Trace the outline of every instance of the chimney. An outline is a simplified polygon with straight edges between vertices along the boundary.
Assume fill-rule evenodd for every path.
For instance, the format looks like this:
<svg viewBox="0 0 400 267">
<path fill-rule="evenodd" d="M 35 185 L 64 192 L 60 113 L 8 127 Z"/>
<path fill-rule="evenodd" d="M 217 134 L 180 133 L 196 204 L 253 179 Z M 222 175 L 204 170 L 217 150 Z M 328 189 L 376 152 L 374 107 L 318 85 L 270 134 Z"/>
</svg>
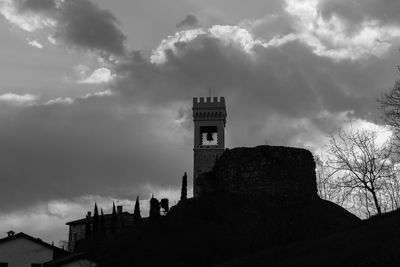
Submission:
<svg viewBox="0 0 400 267">
<path fill-rule="evenodd" d="M 91 217 L 91 212 L 89 210 L 87 213 L 87 217 L 91 218 L 89 217 Z"/>
<path fill-rule="evenodd" d="M 122 214 L 123 210 L 123 206 L 122 205 L 118 205 L 117 208 L 117 214 Z"/>
</svg>

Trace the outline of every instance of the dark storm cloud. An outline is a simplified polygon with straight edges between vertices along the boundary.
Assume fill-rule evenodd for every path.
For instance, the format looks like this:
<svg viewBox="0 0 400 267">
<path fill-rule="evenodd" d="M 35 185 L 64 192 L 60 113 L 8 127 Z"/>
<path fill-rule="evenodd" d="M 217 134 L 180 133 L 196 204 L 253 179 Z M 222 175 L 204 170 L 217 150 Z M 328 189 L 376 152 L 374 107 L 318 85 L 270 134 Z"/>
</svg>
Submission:
<svg viewBox="0 0 400 267">
<path fill-rule="evenodd" d="M 184 142 L 185 131 L 180 131 L 171 139 L 173 123 L 166 122 L 170 118 L 155 108 L 147 113 L 140 112 L 130 105 L 115 97 L 93 97 L 89 99 L 82 99 L 70 105 L 61 104 L 57 105 L 23 107 L 0 106 L 0 145 L 2 149 L 0 156 L 1 185 L 0 190 L 0 210 L 6 210 L 52 199 L 72 198 L 87 195 L 96 195 L 133 198 L 140 193 L 141 186 L 148 184 L 163 186 L 179 185 L 181 174 L 188 168 L 187 153 Z M 178 115 L 178 109 L 172 117 Z M 178 163 L 173 158 L 179 158 Z"/>
<path fill-rule="evenodd" d="M 126 38 L 118 27 L 118 21 L 110 11 L 102 9 L 96 4 L 88 0 L 69 0 L 56 3 L 55 0 L 22 0 L 14 2 L 21 16 L 32 14 L 42 15 L 41 19 L 49 19 L 55 22 L 53 30 L 55 39 L 60 43 L 78 49 L 97 51 L 110 54 L 121 55 L 124 53 L 124 42 Z"/>
<path fill-rule="evenodd" d="M 184 19 L 175 26 L 178 28 L 185 27 L 195 27 L 199 26 L 199 21 L 196 16 L 192 15 L 194 14 L 190 14 L 186 16 L 185 19 Z"/>
<path fill-rule="evenodd" d="M 166 63 L 152 64 L 138 53 L 134 53 L 131 60 L 120 65 L 117 70 L 119 74 L 116 89 L 134 98 L 156 103 L 187 99 L 194 94 L 205 94 L 210 86 L 220 95 L 229 95 L 237 99 L 239 105 L 246 105 L 250 104 L 254 107 L 261 107 L 266 110 L 274 110 L 292 116 L 306 116 L 320 110 L 328 109 L 333 112 L 345 110 L 356 110 L 364 113 L 371 108 L 371 101 L 365 99 L 375 98 L 379 84 L 367 75 L 377 72 L 377 68 L 383 67 L 391 71 L 393 66 L 384 67 L 385 61 L 377 59 L 375 63 L 370 66 L 366 66 L 357 62 L 334 62 L 328 58 L 318 56 L 312 53 L 309 48 L 298 42 L 293 42 L 277 47 L 265 48 L 257 45 L 251 55 L 235 44 L 226 44 L 221 40 L 206 34 L 202 34 L 189 42 L 178 42 L 174 45 L 176 52 L 166 50 Z M 392 71 L 385 77 L 392 77 Z"/>
<path fill-rule="evenodd" d="M 117 28 L 117 20 L 111 12 L 101 9 L 95 4 L 88 0 L 69 0 L 62 3 L 61 7 L 61 11 L 58 17 L 58 23 L 55 34 L 56 38 L 70 45 L 89 50 L 96 50 L 108 52 L 119 55 L 123 54 L 124 50 L 124 42 L 126 38 L 124 34 Z"/>
<path fill-rule="evenodd" d="M 212 88 L 214 95 L 225 96 L 228 103 L 229 125 L 231 125 L 230 139 L 236 144 L 258 144 L 267 139 L 271 142 L 286 145 L 300 132 L 312 131 L 306 128 L 292 129 L 290 125 L 306 117 L 322 134 L 332 132 L 339 123 L 334 119 L 343 120 L 341 112 L 352 111 L 347 116 L 379 122 L 380 114 L 376 104 L 376 99 L 381 92 L 392 85 L 395 77 L 394 67 L 396 63 L 395 58 L 373 58 L 361 61 L 350 61 L 346 60 L 338 62 L 326 57 L 321 57 L 313 53 L 308 46 L 298 42 L 292 42 L 276 47 L 264 47 L 256 44 L 251 53 L 245 51 L 241 46 L 234 42 L 226 43 L 222 39 L 205 34 L 201 34 L 189 42 L 177 41 L 170 50 L 165 51 L 165 63 L 153 64 L 138 52 L 134 53 L 129 61 L 118 66 L 119 77 L 115 89 L 132 99 L 133 103 L 142 101 L 150 105 L 167 105 L 176 101 L 190 102 L 191 96 L 208 95 L 208 88 Z M 281 129 L 271 130 L 268 123 L 276 117 L 282 118 Z M 396 49 L 394 48 L 387 53 L 396 55 Z M 326 117 L 326 112 L 337 115 Z M 286 122 L 289 127 L 283 127 Z"/>
</svg>

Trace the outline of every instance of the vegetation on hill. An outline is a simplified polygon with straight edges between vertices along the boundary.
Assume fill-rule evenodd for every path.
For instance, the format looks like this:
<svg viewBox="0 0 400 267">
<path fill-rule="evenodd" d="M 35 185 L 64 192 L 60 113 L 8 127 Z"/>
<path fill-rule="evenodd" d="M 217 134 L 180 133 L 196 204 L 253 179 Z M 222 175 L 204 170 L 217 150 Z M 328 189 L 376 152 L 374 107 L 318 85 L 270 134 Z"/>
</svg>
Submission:
<svg viewBox="0 0 400 267">
<path fill-rule="evenodd" d="M 101 239 L 92 239 L 81 242 L 77 247 L 84 251 L 88 251 L 104 266 L 212 266 L 241 255 L 245 255 L 258 250 L 282 245 L 301 240 L 312 240 L 331 233 L 354 227 L 360 223 L 359 219 L 335 204 L 316 198 L 297 203 L 273 205 L 257 200 L 245 199 L 230 195 L 215 195 L 197 199 L 188 199 L 171 208 L 168 215 L 145 220 L 118 235 Z"/>
</svg>

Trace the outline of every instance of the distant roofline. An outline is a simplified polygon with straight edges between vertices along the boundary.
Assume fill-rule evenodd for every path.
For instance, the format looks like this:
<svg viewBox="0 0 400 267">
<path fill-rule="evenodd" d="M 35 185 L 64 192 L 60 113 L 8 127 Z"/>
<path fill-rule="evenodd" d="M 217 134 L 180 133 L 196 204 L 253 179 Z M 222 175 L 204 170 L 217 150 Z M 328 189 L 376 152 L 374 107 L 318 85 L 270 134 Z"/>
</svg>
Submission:
<svg viewBox="0 0 400 267">
<path fill-rule="evenodd" d="M 68 253 L 68 252 L 64 250 L 46 242 L 45 242 L 39 238 L 36 238 L 25 233 L 21 232 L 1 239 L 0 240 L 0 244 L 19 238 L 25 238 L 36 243 L 51 249 L 56 250 L 60 252 Z"/>
<path fill-rule="evenodd" d="M 81 218 L 83 219 L 78 219 L 73 221 L 67 222 L 66 225 L 71 225 L 84 224 L 86 222 L 86 218 Z M 125 215 L 132 215 L 132 216 L 134 215 L 128 212 L 124 211 L 122 214 Z M 105 219 L 106 218 L 112 216 L 112 212 L 111 214 L 104 214 Z M 89 220 L 92 221 L 93 219 L 93 215 L 92 215 Z M 99 215 L 99 220 L 101 216 L 102 215 Z M 121 214 L 118 214 L 117 212 L 117 216 Z"/>
</svg>

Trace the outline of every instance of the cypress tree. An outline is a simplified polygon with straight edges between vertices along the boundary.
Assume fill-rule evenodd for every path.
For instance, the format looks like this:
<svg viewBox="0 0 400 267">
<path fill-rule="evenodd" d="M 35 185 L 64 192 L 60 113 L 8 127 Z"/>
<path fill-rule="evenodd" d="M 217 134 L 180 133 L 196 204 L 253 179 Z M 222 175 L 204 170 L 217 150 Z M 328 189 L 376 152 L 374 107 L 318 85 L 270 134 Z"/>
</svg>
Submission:
<svg viewBox="0 0 400 267">
<path fill-rule="evenodd" d="M 96 235 L 99 231 L 99 216 L 98 212 L 97 203 L 95 203 L 94 213 L 93 218 L 93 233 Z"/>
<path fill-rule="evenodd" d="M 100 223 L 100 234 L 101 232 L 103 236 L 104 235 L 106 231 L 105 223 L 105 219 L 104 214 L 102 209 L 101 208 Z"/>
<path fill-rule="evenodd" d="M 151 219 L 155 219 L 159 217 L 160 217 L 160 205 L 159 201 L 155 198 L 154 199 L 154 194 L 150 200 L 150 214 L 149 214 Z"/>
<path fill-rule="evenodd" d="M 160 205 L 163 210 L 163 213 L 166 215 L 169 211 L 169 200 L 166 198 L 162 198 L 164 199 L 161 199 Z"/>
<path fill-rule="evenodd" d="M 137 197 L 134 209 L 134 220 L 135 222 L 139 222 L 141 220 L 140 205 L 139 201 L 139 197 L 137 195 Z"/>
<path fill-rule="evenodd" d="M 115 203 L 113 202 L 112 216 L 111 219 L 111 227 L 112 233 L 116 233 L 117 223 L 117 215 L 115 207 Z"/>
<path fill-rule="evenodd" d="M 182 183 L 181 194 L 180 201 L 185 201 L 187 198 L 187 173 L 185 172 L 183 177 L 182 179 Z"/>
</svg>

